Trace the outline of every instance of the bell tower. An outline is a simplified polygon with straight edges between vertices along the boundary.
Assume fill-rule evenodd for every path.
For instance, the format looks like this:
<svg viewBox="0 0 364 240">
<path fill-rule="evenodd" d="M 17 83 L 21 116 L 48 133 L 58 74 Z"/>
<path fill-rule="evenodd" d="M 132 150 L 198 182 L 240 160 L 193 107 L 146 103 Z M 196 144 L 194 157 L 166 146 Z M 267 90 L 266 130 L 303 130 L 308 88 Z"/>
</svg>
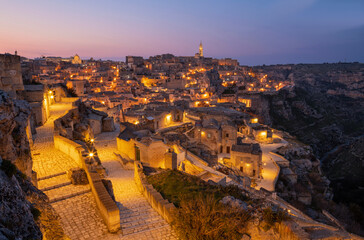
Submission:
<svg viewBox="0 0 364 240">
<path fill-rule="evenodd" d="M 202 57 L 203 57 L 203 47 L 202 42 L 201 40 L 199 47 L 199 56 Z"/>
</svg>

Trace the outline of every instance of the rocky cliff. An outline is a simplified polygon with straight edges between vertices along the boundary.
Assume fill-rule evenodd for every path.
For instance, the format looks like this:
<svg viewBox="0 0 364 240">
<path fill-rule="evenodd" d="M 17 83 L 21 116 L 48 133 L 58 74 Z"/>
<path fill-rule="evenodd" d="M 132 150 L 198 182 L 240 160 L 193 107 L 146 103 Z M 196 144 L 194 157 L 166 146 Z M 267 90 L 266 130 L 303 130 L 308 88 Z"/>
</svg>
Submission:
<svg viewBox="0 0 364 240">
<path fill-rule="evenodd" d="M 10 98 L 8 94 L 0 90 L 0 156 L 4 159 L 8 160 L 15 164 L 18 168 L 18 169 L 24 173 L 30 178 L 32 174 L 32 164 L 30 148 L 28 139 L 26 131 L 27 131 L 27 126 L 31 115 L 30 108 L 29 104 L 25 101 L 19 100 L 14 100 Z"/>
<path fill-rule="evenodd" d="M 295 136 L 303 143 L 309 145 L 312 149 L 313 156 L 309 158 L 299 155 L 289 155 L 289 150 L 282 152 L 291 162 L 293 173 L 308 181 L 298 181 L 304 183 L 305 187 L 296 189 L 295 193 L 311 190 L 312 201 L 317 206 L 331 208 L 331 212 L 337 212 L 336 216 L 356 229 L 358 228 L 351 219 L 364 225 L 362 212 L 364 208 L 362 197 L 364 193 L 364 155 L 362 149 L 364 149 L 363 139 L 364 127 L 364 64 L 354 63 L 352 64 L 333 64 L 301 65 L 273 66 L 267 66 L 267 71 L 283 80 L 292 82 L 295 86 L 282 89 L 276 94 L 268 95 L 261 94 L 259 107 L 253 110 L 263 117 L 264 122 L 278 129 L 286 131 Z M 330 186 L 334 191 L 334 199 L 337 204 L 345 203 L 341 206 L 332 204 L 318 193 L 309 189 L 315 186 L 312 170 L 301 171 L 305 165 L 316 164 L 315 158 L 320 159 L 323 172 L 331 182 Z M 325 179 L 316 176 L 320 182 Z M 302 160 L 310 159 L 311 163 Z M 261 67 L 262 72 L 266 67 Z M 291 199 L 294 194 L 289 194 Z M 319 199 L 313 199 L 319 195 Z"/>
<path fill-rule="evenodd" d="M 30 108 L 27 102 L 13 99 L 6 93 L 0 90 L 0 240 L 13 239 L 67 239 L 59 222 L 59 217 L 49 203 L 48 197 L 34 186 L 30 181 L 32 175 L 32 162 L 30 148 L 27 133 L 27 129 L 30 116 Z"/>
</svg>

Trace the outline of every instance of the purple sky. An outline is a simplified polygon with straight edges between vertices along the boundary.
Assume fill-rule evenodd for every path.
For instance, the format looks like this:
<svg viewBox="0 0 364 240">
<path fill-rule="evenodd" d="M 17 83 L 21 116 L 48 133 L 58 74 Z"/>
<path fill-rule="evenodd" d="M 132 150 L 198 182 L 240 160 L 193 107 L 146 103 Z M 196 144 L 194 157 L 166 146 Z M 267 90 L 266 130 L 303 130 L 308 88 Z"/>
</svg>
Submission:
<svg viewBox="0 0 364 240">
<path fill-rule="evenodd" d="M 19 55 L 33 58 L 45 55 L 68 57 L 77 53 L 84 59 L 91 57 L 107 59 L 124 60 L 126 55 L 138 55 L 146 57 L 163 53 L 190 56 L 197 52 L 200 39 L 203 43 L 205 56 L 218 58 L 225 57 L 237 58 L 242 65 L 274 64 L 281 63 L 311 63 L 349 61 L 357 61 L 364 62 L 364 0 L 210 0 L 135 0 L 131 1 L 113 0 L 32 0 L 0 0 L 0 53 L 18 51 Z"/>
</svg>

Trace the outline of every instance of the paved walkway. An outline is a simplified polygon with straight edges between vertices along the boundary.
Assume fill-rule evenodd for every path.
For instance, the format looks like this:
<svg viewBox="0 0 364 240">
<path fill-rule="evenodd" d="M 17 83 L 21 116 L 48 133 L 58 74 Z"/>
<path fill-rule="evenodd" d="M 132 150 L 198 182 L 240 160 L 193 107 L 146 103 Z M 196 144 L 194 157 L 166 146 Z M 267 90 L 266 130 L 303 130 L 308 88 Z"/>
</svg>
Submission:
<svg viewBox="0 0 364 240">
<path fill-rule="evenodd" d="M 121 222 L 122 234 L 119 239 L 152 240 L 159 240 L 176 239 L 170 226 L 149 204 L 142 194 L 138 190 L 134 180 L 134 170 L 124 170 L 116 158 L 113 152 L 117 152 L 116 138 L 119 133 L 118 128 L 116 131 L 109 133 L 103 133 L 97 136 L 95 142 L 96 148 L 102 164 L 106 169 L 108 174 L 107 178 L 112 181 L 115 198 L 119 205 Z"/>
<path fill-rule="evenodd" d="M 33 170 L 37 172 L 38 176 L 38 188 L 42 190 L 49 198 L 52 205 L 61 218 L 61 223 L 65 232 L 72 240 L 95 239 L 120 239 L 112 234 L 108 233 L 107 228 L 98 212 L 95 201 L 90 190 L 89 185 L 81 186 L 73 186 L 66 175 L 66 171 L 74 167 L 78 166 L 75 161 L 62 152 L 54 148 L 53 139 L 53 121 L 65 114 L 67 110 L 71 109 L 72 105 L 68 103 L 58 103 L 50 106 L 51 116 L 43 126 L 37 128 L 37 134 L 32 148 Z"/>
</svg>

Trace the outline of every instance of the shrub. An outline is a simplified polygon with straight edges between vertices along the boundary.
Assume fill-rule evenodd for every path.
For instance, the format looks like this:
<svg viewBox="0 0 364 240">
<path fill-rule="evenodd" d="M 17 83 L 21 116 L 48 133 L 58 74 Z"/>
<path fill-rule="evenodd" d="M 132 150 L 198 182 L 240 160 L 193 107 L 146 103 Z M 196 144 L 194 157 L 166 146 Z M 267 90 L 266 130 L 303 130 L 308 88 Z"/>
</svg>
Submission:
<svg viewBox="0 0 364 240">
<path fill-rule="evenodd" d="M 246 222 L 250 219 L 250 215 L 246 211 L 239 209 L 228 207 L 220 203 L 211 195 L 206 195 L 200 194 L 192 198 L 182 198 L 180 201 L 180 207 L 176 211 L 175 218 L 173 222 L 173 226 L 180 239 L 208 240 L 229 239 L 233 240 L 236 239 L 241 239 L 242 234 L 244 233 Z"/>
<path fill-rule="evenodd" d="M 10 179 L 17 171 L 17 170 L 16 166 L 12 163 L 10 162 L 12 161 L 4 160 L 3 159 L 1 166 L 1 168 Z"/>
<path fill-rule="evenodd" d="M 280 209 L 273 211 L 272 208 L 267 208 L 263 209 L 263 215 L 262 213 L 263 219 L 269 227 L 275 226 L 273 225 L 276 223 L 281 223 L 282 221 L 289 220 L 290 218 L 288 214 L 284 211 Z"/>
</svg>

